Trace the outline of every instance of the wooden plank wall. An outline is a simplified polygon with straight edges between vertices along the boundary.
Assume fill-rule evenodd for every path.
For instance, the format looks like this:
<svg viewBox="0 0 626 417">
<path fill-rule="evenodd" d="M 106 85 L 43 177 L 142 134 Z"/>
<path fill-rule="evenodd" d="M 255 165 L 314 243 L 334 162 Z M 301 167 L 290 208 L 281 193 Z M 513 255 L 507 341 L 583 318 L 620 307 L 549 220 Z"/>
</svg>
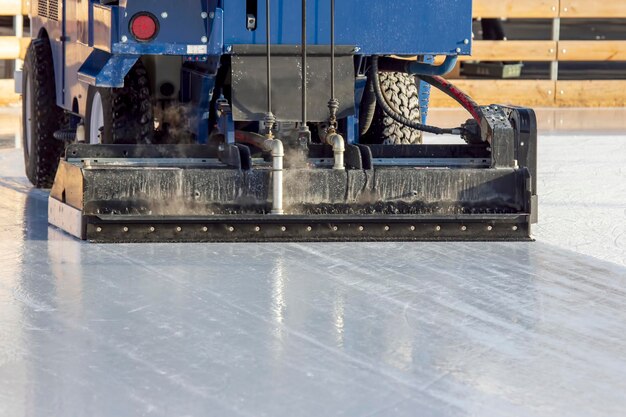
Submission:
<svg viewBox="0 0 626 417">
<path fill-rule="evenodd" d="M 547 80 L 479 80 L 459 79 L 454 82 L 482 103 L 507 103 L 538 107 L 626 107 L 626 80 L 579 80 L 575 81 Z M 480 61 L 545 61 L 549 62 L 580 61 L 626 61 L 626 41 L 570 41 L 556 39 L 537 41 L 474 41 L 472 57 L 463 57 L 461 61 L 473 60 Z M 567 19 L 626 18 L 626 0 L 474 0 L 474 14 L 475 18 L 544 19 L 559 22 L 554 19 Z M 434 91 L 432 97 L 432 106 L 437 107 L 451 107 L 456 105 L 453 101 L 438 91 Z"/>
<path fill-rule="evenodd" d="M 614 80 L 590 81 L 529 80 L 456 80 L 457 84 L 481 102 L 489 103 L 493 102 L 552 107 L 587 106 L 621 107 L 626 106 L 626 81 Z M 563 41 L 557 39 L 541 41 L 474 41 L 473 56 L 461 60 L 504 61 L 626 61 L 626 41 Z M 500 18 L 519 19 L 523 18 L 544 19 L 599 18 L 626 18 L 626 0 L 473 0 L 475 18 Z M 0 36 L 0 59 L 22 59 L 29 40 L 12 36 Z M 0 0 L 0 15 L 7 16 L 24 15 L 28 13 L 29 0 Z M 13 80 L 0 80 L 0 105 L 18 101 L 19 97 L 13 93 Z M 448 107 L 455 103 L 439 92 L 433 92 L 432 101 L 433 106 Z"/>
</svg>

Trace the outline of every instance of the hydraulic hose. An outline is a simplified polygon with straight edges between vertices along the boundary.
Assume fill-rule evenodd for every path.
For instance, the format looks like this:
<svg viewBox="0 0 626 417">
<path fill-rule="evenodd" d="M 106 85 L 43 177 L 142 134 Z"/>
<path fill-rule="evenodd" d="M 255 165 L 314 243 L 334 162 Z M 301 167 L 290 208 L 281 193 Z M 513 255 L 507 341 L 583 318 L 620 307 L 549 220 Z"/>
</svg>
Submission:
<svg viewBox="0 0 626 417">
<path fill-rule="evenodd" d="M 365 89 L 362 100 L 361 110 L 359 113 L 359 127 L 361 136 L 365 135 L 369 130 L 371 126 L 375 116 L 377 99 L 376 98 L 376 94 L 374 90 L 373 81 L 372 77 L 368 77 L 367 80 Z"/>
<path fill-rule="evenodd" d="M 389 103 L 387 98 L 383 93 L 380 84 L 378 61 L 378 57 L 374 56 L 372 59 L 372 65 L 370 70 L 374 89 L 378 104 L 379 104 L 386 115 L 387 115 L 397 122 L 411 128 L 425 132 L 440 135 L 446 134 L 459 135 L 463 134 L 463 129 L 461 128 L 446 129 L 422 124 L 407 118 L 393 110 Z"/>
<path fill-rule="evenodd" d="M 469 112 L 476 121 L 480 124 L 482 119 L 484 118 L 484 113 L 481 107 L 468 95 L 448 81 L 442 77 L 416 74 L 420 79 L 428 83 L 446 94 L 453 99 Z"/>
</svg>

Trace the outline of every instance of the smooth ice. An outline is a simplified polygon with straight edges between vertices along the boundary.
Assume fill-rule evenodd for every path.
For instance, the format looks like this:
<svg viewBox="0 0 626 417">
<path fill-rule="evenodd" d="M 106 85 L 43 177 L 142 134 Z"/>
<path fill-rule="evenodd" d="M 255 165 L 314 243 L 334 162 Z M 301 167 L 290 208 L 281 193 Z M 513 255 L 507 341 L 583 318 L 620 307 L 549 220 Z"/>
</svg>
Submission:
<svg viewBox="0 0 626 417">
<path fill-rule="evenodd" d="M 543 135 L 541 145 L 542 222 L 535 243 L 287 244 L 184 244 L 98 245 L 79 242 L 46 225 L 47 192 L 31 189 L 21 175 L 20 150 L 0 150 L 0 416 L 421 416 L 624 416 L 626 407 L 626 270 L 623 242 L 626 214 L 623 168 L 626 164 L 626 138 L 617 136 L 578 139 Z M 605 246 L 604 260 L 584 254 Z M 574 142 L 580 145 L 567 151 L 556 145 Z M 574 170 L 575 165 L 589 172 L 588 180 Z"/>
</svg>

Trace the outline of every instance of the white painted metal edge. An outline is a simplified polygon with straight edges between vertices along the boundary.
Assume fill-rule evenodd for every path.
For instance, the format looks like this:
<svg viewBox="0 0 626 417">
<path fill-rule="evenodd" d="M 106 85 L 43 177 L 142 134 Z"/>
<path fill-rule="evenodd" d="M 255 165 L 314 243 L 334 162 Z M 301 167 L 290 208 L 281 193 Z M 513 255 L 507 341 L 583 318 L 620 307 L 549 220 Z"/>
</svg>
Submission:
<svg viewBox="0 0 626 417">
<path fill-rule="evenodd" d="M 81 210 L 76 209 L 52 197 L 49 197 L 48 206 L 48 220 L 50 224 L 80 239 L 85 239 L 85 222 Z"/>
</svg>

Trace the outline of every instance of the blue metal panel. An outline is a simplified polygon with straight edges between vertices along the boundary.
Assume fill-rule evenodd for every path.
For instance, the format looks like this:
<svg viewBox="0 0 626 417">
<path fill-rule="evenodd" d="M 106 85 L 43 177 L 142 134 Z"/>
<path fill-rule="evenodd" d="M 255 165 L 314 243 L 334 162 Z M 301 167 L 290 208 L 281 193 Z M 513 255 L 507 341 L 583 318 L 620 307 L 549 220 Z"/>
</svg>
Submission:
<svg viewBox="0 0 626 417">
<path fill-rule="evenodd" d="M 119 28 L 120 44 L 114 46 L 113 51 L 120 53 L 132 53 L 182 55 L 187 54 L 187 45 L 207 47 L 209 34 L 211 30 L 211 19 L 209 15 L 209 6 L 208 1 L 190 0 L 133 0 L 120 3 L 121 11 L 119 18 Z M 136 41 L 130 31 L 130 24 L 133 16 L 141 12 L 148 12 L 156 17 L 159 27 L 158 35 L 151 42 L 140 42 Z"/>
<path fill-rule="evenodd" d="M 343 45 L 354 45 L 364 54 L 456 54 L 469 55 L 471 48 L 471 24 L 472 8 L 470 0 L 394 0 L 390 1 L 368 0 L 359 1 L 340 0 L 336 1 L 336 25 L 337 43 Z M 258 19 L 259 23 L 257 31 L 251 32 L 246 29 L 246 10 L 244 1 L 229 1 L 224 5 L 225 29 L 225 44 L 263 44 L 265 40 L 265 9 L 260 5 Z M 300 23 L 301 3 L 293 0 L 272 0 L 272 42 L 278 44 L 299 44 L 301 27 Z M 310 0 L 308 14 L 309 18 L 308 35 L 311 44 L 328 44 L 330 40 L 330 0 Z"/>
</svg>

